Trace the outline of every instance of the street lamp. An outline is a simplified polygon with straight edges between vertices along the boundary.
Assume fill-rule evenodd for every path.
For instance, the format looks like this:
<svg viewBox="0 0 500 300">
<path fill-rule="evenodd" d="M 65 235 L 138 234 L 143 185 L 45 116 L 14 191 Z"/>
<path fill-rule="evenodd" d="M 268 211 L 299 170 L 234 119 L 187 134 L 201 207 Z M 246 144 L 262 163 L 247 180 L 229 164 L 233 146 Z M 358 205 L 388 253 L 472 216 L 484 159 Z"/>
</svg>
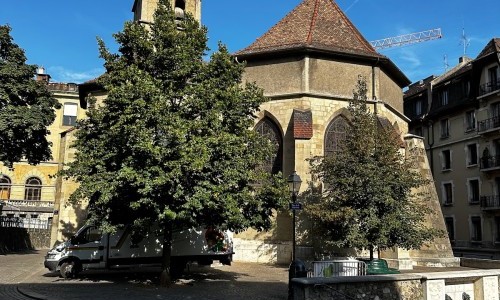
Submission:
<svg viewBox="0 0 500 300">
<path fill-rule="evenodd" d="M 295 260 L 296 256 L 295 250 L 296 242 L 295 235 L 296 229 L 295 231 L 296 223 L 296 209 L 300 209 L 300 205 L 297 201 L 297 195 L 299 191 L 301 183 L 302 183 L 301 179 L 299 175 L 297 175 L 296 171 L 292 171 L 294 172 L 292 174 L 288 176 L 287 182 L 288 182 L 289 191 L 291 194 L 292 201 L 290 205 L 290 209 L 292 209 L 293 215 L 293 222 L 292 226 L 293 234 L 292 241 L 293 239 L 292 256 L 292 264 Z"/>
<path fill-rule="evenodd" d="M 293 214 L 292 227 L 292 260 L 289 269 L 289 299 L 293 299 L 293 289 L 291 283 L 292 278 L 296 278 L 298 274 L 296 273 L 301 269 L 305 269 L 302 262 L 297 262 L 296 259 L 296 210 L 301 208 L 301 204 L 297 202 L 297 195 L 300 189 L 300 186 L 302 182 L 300 177 L 295 171 L 290 175 L 289 175 L 287 180 L 290 193 L 291 193 L 292 202 L 290 204 L 290 208 Z"/>
</svg>

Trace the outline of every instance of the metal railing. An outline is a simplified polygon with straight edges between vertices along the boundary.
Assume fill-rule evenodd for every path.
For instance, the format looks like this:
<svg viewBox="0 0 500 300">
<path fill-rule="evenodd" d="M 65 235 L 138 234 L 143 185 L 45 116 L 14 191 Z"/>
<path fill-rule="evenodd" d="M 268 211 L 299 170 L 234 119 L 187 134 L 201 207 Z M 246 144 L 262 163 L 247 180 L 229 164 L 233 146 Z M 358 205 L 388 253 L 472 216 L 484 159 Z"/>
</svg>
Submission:
<svg viewBox="0 0 500 300">
<path fill-rule="evenodd" d="M 500 117 L 498 116 L 497 116 L 481 121 L 478 122 L 478 132 L 481 132 L 496 128 L 500 127 Z"/>
<path fill-rule="evenodd" d="M 9 228 L 44 229 L 50 229 L 52 224 L 52 220 L 50 219 L 46 220 L 42 219 L 36 219 L 16 217 L 0 216 L 0 227 Z"/>
<path fill-rule="evenodd" d="M 54 201 L 43 201 L 27 200 L 23 200 L 7 199 L 9 200 L 4 200 L 7 204 L 18 207 L 39 207 L 50 208 L 54 207 Z"/>
<path fill-rule="evenodd" d="M 312 263 L 313 271 L 307 275 L 310 277 L 324 277 L 347 276 L 362 276 L 366 275 L 366 263 L 362 261 L 352 260 L 333 260 L 329 261 L 313 261 Z"/>
<path fill-rule="evenodd" d="M 493 92 L 497 90 L 500 90 L 500 80 L 496 80 L 498 81 L 493 81 L 480 85 L 479 93 L 479 97 L 480 96 Z"/>
<path fill-rule="evenodd" d="M 500 167 L 500 156 L 498 155 L 496 156 L 484 156 L 480 158 L 480 169 L 486 169 Z"/>
<path fill-rule="evenodd" d="M 500 196 L 496 195 L 492 195 L 488 196 L 481 196 L 480 201 L 480 205 L 482 209 L 500 209 Z"/>
</svg>

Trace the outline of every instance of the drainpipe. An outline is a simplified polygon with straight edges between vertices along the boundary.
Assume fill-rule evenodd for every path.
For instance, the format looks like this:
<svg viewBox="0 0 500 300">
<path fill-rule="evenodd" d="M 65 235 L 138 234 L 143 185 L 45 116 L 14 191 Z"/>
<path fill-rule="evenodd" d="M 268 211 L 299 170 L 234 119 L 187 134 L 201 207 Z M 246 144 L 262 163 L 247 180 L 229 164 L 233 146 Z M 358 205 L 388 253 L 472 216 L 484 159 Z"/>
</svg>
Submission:
<svg viewBox="0 0 500 300">
<path fill-rule="evenodd" d="M 433 176 L 434 176 L 434 171 L 433 160 L 434 162 L 433 155 L 433 149 L 434 139 L 433 122 L 429 120 L 427 128 L 428 143 L 429 147 L 430 165 L 430 169 Z"/>
<path fill-rule="evenodd" d="M 373 66 L 372 64 L 372 100 L 375 101 L 374 106 L 374 114 L 377 115 L 377 98 L 375 93 L 376 93 L 375 74 L 375 69 L 376 67 L 379 63 L 379 59 L 377 56 L 377 60 Z"/>
</svg>

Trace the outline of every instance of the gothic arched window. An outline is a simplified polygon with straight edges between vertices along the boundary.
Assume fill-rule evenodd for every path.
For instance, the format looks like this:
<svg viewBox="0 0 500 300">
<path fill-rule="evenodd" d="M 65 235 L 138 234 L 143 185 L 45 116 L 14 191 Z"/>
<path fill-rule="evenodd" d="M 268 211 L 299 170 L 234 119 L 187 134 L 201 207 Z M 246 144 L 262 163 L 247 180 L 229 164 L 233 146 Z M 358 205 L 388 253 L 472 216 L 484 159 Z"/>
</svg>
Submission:
<svg viewBox="0 0 500 300">
<path fill-rule="evenodd" d="M 11 181 L 9 177 L 5 176 L 0 176 L 0 200 L 6 200 L 10 199 L 11 185 Z"/>
<path fill-rule="evenodd" d="M 27 179 L 25 186 L 25 195 L 24 200 L 33 201 L 37 201 L 41 200 L 41 195 L 42 185 L 41 180 L 35 177 L 31 177 Z"/>
<path fill-rule="evenodd" d="M 283 146 L 282 137 L 280 131 L 274 122 L 267 118 L 265 118 L 258 123 L 255 128 L 256 132 L 268 138 L 271 142 L 274 147 L 274 153 L 269 157 L 264 166 L 264 169 L 273 174 L 275 174 L 282 171 L 283 150 Z"/>
<path fill-rule="evenodd" d="M 340 145 L 346 138 L 346 134 L 347 130 L 350 126 L 348 122 L 343 116 L 339 116 L 334 119 L 328 126 L 326 130 L 324 142 L 324 155 L 327 156 L 331 155 L 336 152 L 340 150 Z"/>
</svg>

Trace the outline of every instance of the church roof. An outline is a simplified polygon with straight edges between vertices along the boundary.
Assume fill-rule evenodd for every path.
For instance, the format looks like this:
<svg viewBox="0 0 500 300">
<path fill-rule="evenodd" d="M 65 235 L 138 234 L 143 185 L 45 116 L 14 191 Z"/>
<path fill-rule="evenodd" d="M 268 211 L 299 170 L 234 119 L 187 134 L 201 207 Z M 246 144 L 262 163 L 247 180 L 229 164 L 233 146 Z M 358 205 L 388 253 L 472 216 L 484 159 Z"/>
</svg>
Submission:
<svg viewBox="0 0 500 300">
<path fill-rule="evenodd" d="M 384 57 L 376 52 L 370 44 L 355 27 L 333 0 L 304 0 L 294 9 L 267 32 L 246 48 L 236 53 L 236 55 L 242 55 L 293 49 L 305 47 L 341 53 L 375 57 Z"/>
</svg>

